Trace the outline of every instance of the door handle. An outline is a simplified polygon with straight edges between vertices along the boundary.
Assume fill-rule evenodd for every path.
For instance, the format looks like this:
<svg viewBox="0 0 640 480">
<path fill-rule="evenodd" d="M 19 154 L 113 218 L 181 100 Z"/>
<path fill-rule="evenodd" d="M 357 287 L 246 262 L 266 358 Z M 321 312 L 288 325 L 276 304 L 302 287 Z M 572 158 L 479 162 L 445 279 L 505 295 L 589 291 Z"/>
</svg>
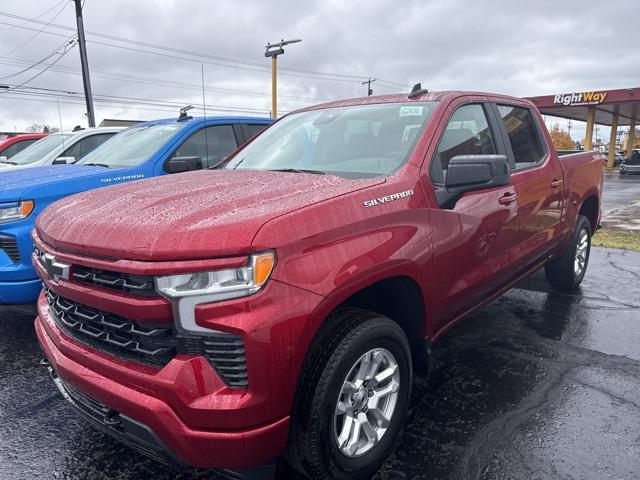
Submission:
<svg viewBox="0 0 640 480">
<path fill-rule="evenodd" d="M 562 181 L 557 179 L 554 179 L 551 183 L 551 188 L 556 189 L 560 188 L 562 184 Z"/>
<path fill-rule="evenodd" d="M 517 195 L 512 193 L 506 193 L 499 199 L 499 203 L 502 205 L 509 205 L 517 200 Z"/>
</svg>

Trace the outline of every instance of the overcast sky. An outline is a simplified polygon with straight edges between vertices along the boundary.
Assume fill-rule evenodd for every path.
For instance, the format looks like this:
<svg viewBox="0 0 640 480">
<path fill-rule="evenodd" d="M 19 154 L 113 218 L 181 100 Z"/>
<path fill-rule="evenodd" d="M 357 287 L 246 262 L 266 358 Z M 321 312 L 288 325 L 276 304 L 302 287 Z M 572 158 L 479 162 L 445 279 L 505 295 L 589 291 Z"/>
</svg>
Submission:
<svg viewBox="0 0 640 480">
<path fill-rule="evenodd" d="M 93 92 L 101 101 L 95 105 L 97 123 L 104 118 L 152 119 L 176 115 L 178 105 L 202 105 L 201 71 L 203 63 L 208 113 L 237 113 L 267 116 L 270 108 L 270 61 L 264 57 L 264 44 L 284 38 L 302 38 L 303 43 L 289 46 L 279 60 L 279 110 L 283 112 L 325 100 L 366 95 L 366 87 L 359 83 L 369 77 L 378 79 L 373 85 L 374 94 L 406 91 L 417 81 L 431 90 L 457 89 L 490 91 L 522 96 L 638 86 L 640 51 L 634 43 L 626 49 L 623 41 L 633 41 L 634 24 L 640 16 L 640 1 L 547 1 L 377 0 L 236 1 L 210 0 L 86 0 L 84 11 L 88 53 Z M 2 0 L 0 7 L 0 84 L 25 86 L 0 93 L 0 130 L 21 130 L 34 122 L 60 126 L 56 98 L 59 102 L 63 129 L 85 123 L 78 46 L 73 46 L 63 57 L 55 51 L 75 33 L 57 26 L 75 27 L 73 2 L 66 0 Z M 585 129 L 574 121 L 573 138 L 582 138 Z M 148 43 L 176 50 L 160 49 L 130 41 Z M 608 128 L 599 128 L 600 138 L 608 137 Z M 42 69 L 57 59 L 57 63 L 42 74 Z M 38 23 L 15 17 L 35 18 Z M 28 67 L 50 56 L 36 67 Z M 28 87 L 52 90 L 24 90 Z M 106 38 L 95 33 L 123 39 Z"/>
</svg>

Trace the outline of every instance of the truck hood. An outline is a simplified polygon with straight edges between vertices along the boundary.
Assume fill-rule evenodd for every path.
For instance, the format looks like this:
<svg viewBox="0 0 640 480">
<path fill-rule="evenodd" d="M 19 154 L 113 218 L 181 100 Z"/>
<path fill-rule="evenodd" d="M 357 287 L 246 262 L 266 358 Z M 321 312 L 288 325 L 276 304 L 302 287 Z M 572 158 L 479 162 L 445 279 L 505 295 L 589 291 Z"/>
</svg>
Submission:
<svg viewBox="0 0 640 480">
<path fill-rule="evenodd" d="M 7 201 L 15 201 L 25 199 L 37 199 L 50 196 L 54 185 L 56 190 L 74 192 L 73 187 L 80 179 L 108 174 L 108 170 L 102 167 L 65 165 L 36 167 L 16 169 L 0 169 L 0 202 Z"/>
<path fill-rule="evenodd" d="M 167 176 L 146 181 L 114 186 L 72 196 L 52 205 L 38 218 L 37 233 L 43 241 L 58 250 L 92 256 L 136 260 L 190 260 L 239 255 L 249 253 L 254 236 L 264 223 L 276 217 L 328 199 L 382 183 L 385 179 L 348 180 L 336 176 L 249 170 L 208 170 Z"/>
</svg>

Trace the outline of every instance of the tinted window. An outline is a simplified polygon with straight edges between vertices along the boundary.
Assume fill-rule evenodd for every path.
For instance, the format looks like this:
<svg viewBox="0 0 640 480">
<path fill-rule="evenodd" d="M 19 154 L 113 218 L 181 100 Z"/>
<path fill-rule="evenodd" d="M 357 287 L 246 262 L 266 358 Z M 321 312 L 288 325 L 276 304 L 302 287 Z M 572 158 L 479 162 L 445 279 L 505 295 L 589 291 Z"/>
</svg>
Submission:
<svg viewBox="0 0 640 480">
<path fill-rule="evenodd" d="M 232 161 L 225 164 L 224 168 L 271 170 L 309 170 L 337 175 L 347 178 L 364 178 L 389 174 L 401 167 L 412 152 L 416 141 L 435 107 L 435 102 L 421 103 L 361 105 L 305 111 L 288 115 L 270 127 L 236 155 Z"/>
<path fill-rule="evenodd" d="M 514 156 L 516 170 L 527 168 L 537 165 L 543 160 L 544 152 L 536 124 L 529 109 L 520 107 L 498 105 L 498 109 L 501 116 L 510 141 Z"/>
<path fill-rule="evenodd" d="M 79 160 L 113 136 L 115 132 L 111 133 L 108 133 L 92 135 L 84 138 L 80 140 L 60 154 L 59 157 L 74 157 L 75 161 Z"/>
<path fill-rule="evenodd" d="M 10 158 L 30 145 L 39 139 L 29 139 L 14 143 L 5 149 L 1 153 L 0 151 L 0 156 L 4 156 Z"/>
<path fill-rule="evenodd" d="M 458 155 L 468 155 L 497 154 L 492 133 L 483 107 L 478 104 L 460 106 L 454 113 L 450 119 L 439 143 L 438 148 L 431 166 L 431 180 L 436 183 L 444 183 L 447 168 L 451 159 Z"/>
<path fill-rule="evenodd" d="M 237 148 L 237 144 L 233 130 L 232 125 L 219 125 L 205 128 L 198 131 L 186 140 L 176 151 L 173 156 L 182 157 L 200 157 L 203 161 L 203 167 L 206 168 L 218 165 L 226 156 Z"/>
<path fill-rule="evenodd" d="M 269 125 L 257 124 L 249 124 L 245 125 L 247 136 L 247 140 L 252 138 L 266 128 Z"/>
</svg>

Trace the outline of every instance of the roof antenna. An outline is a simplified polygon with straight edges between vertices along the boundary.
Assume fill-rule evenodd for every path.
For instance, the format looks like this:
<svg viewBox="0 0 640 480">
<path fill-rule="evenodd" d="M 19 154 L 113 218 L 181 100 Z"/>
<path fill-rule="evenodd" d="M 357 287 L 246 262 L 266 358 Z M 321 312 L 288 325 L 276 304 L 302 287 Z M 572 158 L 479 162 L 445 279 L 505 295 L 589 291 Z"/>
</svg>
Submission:
<svg viewBox="0 0 640 480">
<path fill-rule="evenodd" d="M 193 105 L 189 105 L 180 109 L 180 113 L 178 118 L 178 122 L 179 121 L 187 120 L 193 118 L 193 117 L 187 115 L 188 111 L 194 108 Z"/>
<path fill-rule="evenodd" d="M 201 70 L 202 92 L 203 107 L 205 124 L 204 130 L 205 134 L 205 158 L 203 163 L 207 162 L 205 168 L 209 168 L 209 163 L 208 140 L 208 132 L 206 112 L 205 88 L 204 77 L 204 64 L 201 64 Z"/>
<path fill-rule="evenodd" d="M 59 119 L 60 129 L 60 134 L 62 142 L 63 152 L 65 149 L 64 140 L 64 136 L 62 128 L 61 114 L 60 109 L 59 98 L 56 96 L 57 107 Z"/>
<path fill-rule="evenodd" d="M 408 98 L 414 98 L 422 95 L 428 93 L 428 89 L 424 89 L 421 87 L 421 83 L 417 83 L 413 86 L 412 90 L 408 96 Z"/>
</svg>

